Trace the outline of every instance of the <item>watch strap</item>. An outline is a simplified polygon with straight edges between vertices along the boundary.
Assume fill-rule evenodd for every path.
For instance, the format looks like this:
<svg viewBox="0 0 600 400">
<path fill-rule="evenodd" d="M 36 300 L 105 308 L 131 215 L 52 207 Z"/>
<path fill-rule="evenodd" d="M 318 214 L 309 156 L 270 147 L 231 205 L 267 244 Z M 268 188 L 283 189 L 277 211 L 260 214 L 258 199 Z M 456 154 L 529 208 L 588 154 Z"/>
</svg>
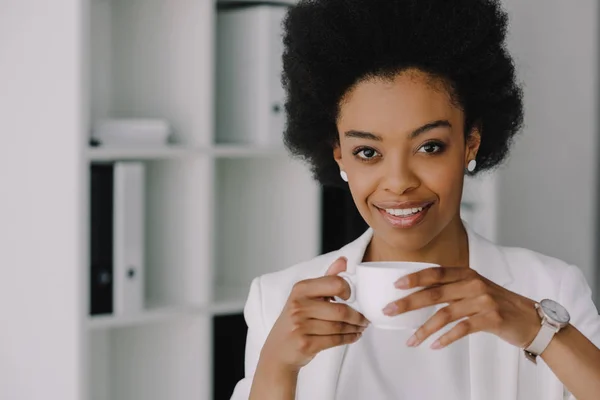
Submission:
<svg viewBox="0 0 600 400">
<path fill-rule="evenodd" d="M 541 355 L 548 346 L 556 333 L 556 328 L 544 323 L 533 341 L 525 350 L 525 352 L 529 359 L 535 362 L 532 358 L 534 359 L 538 356 Z"/>
</svg>

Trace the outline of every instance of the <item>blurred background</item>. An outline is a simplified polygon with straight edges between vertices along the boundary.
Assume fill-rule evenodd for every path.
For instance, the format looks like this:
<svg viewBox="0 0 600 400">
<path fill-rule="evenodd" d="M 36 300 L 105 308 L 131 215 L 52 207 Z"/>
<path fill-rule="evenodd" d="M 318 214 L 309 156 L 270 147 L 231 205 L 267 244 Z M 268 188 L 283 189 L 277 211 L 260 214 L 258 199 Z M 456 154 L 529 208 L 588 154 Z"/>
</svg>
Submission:
<svg viewBox="0 0 600 400">
<path fill-rule="evenodd" d="M 281 19 L 290 3 L 201 0 L 0 0 L 0 398 L 10 400 L 147 400 L 228 399 L 235 384 L 242 376 L 246 326 L 241 315 L 251 279 L 340 247 L 362 233 L 365 227 L 347 193 L 317 187 L 304 165 L 289 158 L 281 143 L 283 92 L 280 85 Z M 525 87 L 526 124 L 505 167 L 466 183 L 462 212 L 464 219 L 483 235 L 502 244 L 529 248 L 573 263 L 583 270 L 600 305 L 600 280 L 597 199 L 600 166 L 598 162 L 598 6 L 595 0 L 504 0 L 511 17 L 509 44 Z"/>
</svg>

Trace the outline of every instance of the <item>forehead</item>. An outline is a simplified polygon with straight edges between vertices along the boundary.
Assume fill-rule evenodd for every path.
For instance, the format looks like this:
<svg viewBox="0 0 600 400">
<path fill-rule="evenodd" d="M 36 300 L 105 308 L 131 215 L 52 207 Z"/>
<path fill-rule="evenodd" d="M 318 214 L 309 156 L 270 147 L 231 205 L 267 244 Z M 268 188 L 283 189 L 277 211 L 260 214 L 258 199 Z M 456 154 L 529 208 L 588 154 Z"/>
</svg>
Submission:
<svg viewBox="0 0 600 400">
<path fill-rule="evenodd" d="M 409 70 L 398 74 L 391 78 L 374 77 L 358 82 L 344 97 L 340 103 L 340 111 L 337 123 L 341 131 L 351 129 L 375 132 L 379 134 L 402 133 L 413 130 L 419 127 L 437 120 L 449 120 L 455 128 L 462 120 L 462 112 L 454 103 L 444 82 L 420 71 Z"/>
</svg>

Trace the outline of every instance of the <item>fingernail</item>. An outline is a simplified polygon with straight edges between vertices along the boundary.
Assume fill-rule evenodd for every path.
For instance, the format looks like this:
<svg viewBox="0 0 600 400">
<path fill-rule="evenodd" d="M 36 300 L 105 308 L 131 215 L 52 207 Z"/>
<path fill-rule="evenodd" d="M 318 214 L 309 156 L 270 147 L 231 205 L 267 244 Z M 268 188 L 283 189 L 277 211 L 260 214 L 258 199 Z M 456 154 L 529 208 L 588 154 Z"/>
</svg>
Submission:
<svg viewBox="0 0 600 400">
<path fill-rule="evenodd" d="M 442 347 L 439 339 L 437 340 L 431 345 L 431 349 L 438 350 L 436 349 L 441 349 Z"/>
<path fill-rule="evenodd" d="M 417 344 L 418 340 L 419 339 L 415 336 L 417 335 L 412 335 L 408 340 L 406 344 L 409 347 L 413 347 Z"/>
<path fill-rule="evenodd" d="M 395 283 L 395 287 L 400 288 L 406 288 L 408 285 L 408 279 L 405 277 L 398 279 Z"/>
<path fill-rule="evenodd" d="M 386 315 L 390 316 L 397 312 L 398 308 L 395 303 L 390 303 L 383 309 L 383 313 Z"/>
</svg>

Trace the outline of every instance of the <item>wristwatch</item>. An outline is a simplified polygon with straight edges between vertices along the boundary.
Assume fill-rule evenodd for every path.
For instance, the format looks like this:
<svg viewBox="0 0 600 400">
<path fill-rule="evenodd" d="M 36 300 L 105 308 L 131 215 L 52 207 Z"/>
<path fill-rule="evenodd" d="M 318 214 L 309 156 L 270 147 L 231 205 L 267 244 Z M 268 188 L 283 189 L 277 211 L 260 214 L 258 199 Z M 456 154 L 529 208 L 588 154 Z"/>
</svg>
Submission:
<svg viewBox="0 0 600 400">
<path fill-rule="evenodd" d="M 570 321 L 570 316 L 567 310 L 561 304 L 549 299 L 545 299 L 534 305 L 541 319 L 541 327 L 537 335 L 533 341 L 524 351 L 526 358 L 535 364 L 537 364 L 536 358 L 543 353 L 552 340 L 555 334 L 568 325 Z"/>
</svg>

